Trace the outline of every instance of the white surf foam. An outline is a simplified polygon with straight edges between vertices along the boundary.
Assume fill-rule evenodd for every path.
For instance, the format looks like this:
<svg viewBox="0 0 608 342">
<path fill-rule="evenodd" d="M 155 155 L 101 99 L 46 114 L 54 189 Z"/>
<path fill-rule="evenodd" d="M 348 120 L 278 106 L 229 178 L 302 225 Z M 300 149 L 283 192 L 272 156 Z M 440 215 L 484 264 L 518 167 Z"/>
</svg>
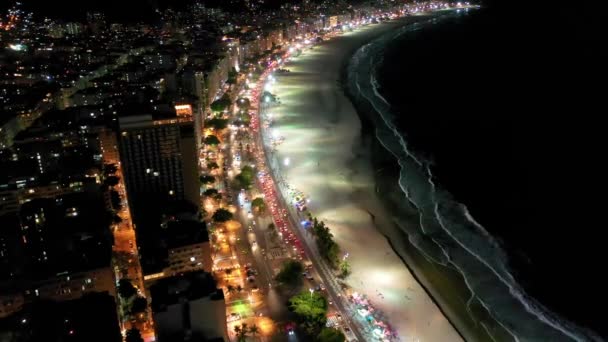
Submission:
<svg viewBox="0 0 608 342">
<path fill-rule="evenodd" d="M 419 239 L 424 237 L 419 235 L 412 243 L 427 257 L 434 262 L 444 263 L 448 260 L 464 277 L 466 284 L 479 301 L 497 321 L 517 340 L 528 341 L 548 338 L 554 340 L 601 340 L 596 334 L 565 320 L 528 296 L 515 279 L 507 267 L 507 256 L 494 237 L 472 217 L 464 205 L 453 201 L 449 195 L 435 184 L 433 175 L 428 162 L 417 156 L 409 149 L 406 139 L 398 130 L 395 125 L 389 102 L 381 95 L 374 67 L 382 62 L 382 52 L 386 43 L 411 30 L 406 27 L 396 33 L 382 37 L 358 50 L 353 59 L 349 68 L 349 77 L 356 90 L 356 95 L 363 98 L 374 108 L 380 120 L 374 120 L 376 124 L 376 135 L 380 143 L 396 158 L 401 169 L 399 185 L 404 194 L 420 210 L 420 221 L 423 234 L 437 233 L 436 227 L 425 226 L 425 221 L 432 217 L 445 235 L 462 250 L 457 251 L 451 246 L 447 246 L 438 239 L 432 238 L 432 242 L 440 247 L 446 258 L 438 258 L 430 254 Z M 493 288 L 488 288 L 488 272 L 495 279 Z M 508 306 L 491 305 L 501 301 L 508 301 Z M 530 323 L 530 314 L 539 320 Z M 481 275 L 485 277 L 480 281 L 473 278 Z M 420 183 L 429 184 L 426 189 Z M 478 265 L 483 265 L 484 271 Z"/>
</svg>

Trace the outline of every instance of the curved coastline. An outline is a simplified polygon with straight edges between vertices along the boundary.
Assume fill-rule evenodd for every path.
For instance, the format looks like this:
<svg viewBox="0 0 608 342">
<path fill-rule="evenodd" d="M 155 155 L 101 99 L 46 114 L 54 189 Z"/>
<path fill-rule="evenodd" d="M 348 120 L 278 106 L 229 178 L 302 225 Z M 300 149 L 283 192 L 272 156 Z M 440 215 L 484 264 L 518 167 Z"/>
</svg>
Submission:
<svg viewBox="0 0 608 342">
<path fill-rule="evenodd" d="M 561 318 L 533 299 L 528 297 L 508 270 L 505 255 L 501 248 L 485 230 L 468 212 L 467 207 L 454 201 L 445 190 L 435 184 L 431 169 L 410 152 L 404 139 L 390 124 L 390 105 L 379 92 L 375 74 L 385 44 L 400 35 L 418 28 L 403 26 L 399 33 L 390 32 L 361 47 L 343 66 L 341 81 L 346 94 L 354 105 L 362 123 L 362 134 L 370 140 L 378 197 L 393 216 L 392 220 L 399 232 L 383 232 L 396 252 L 445 314 L 467 340 L 573 341 L 601 340 L 597 335 Z M 401 235 L 401 244 L 393 243 Z M 394 184 L 399 184 L 400 189 L 395 189 Z"/>
<path fill-rule="evenodd" d="M 291 73 L 277 73 L 272 92 L 280 98 L 281 106 L 266 114 L 272 118 L 270 135 L 281 141 L 271 152 L 267 149 L 274 174 L 292 189 L 303 191 L 310 200 L 308 207 L 312 214 L 325 222 L 330 228 L 342 250 L 348 253 L 353 272 L 346 281 L 352 290 L 365 295 L 403 341 L 417 340 L 426 341 L 463 341 L 463 336 L 446 317 L 390 245 L 398 240 L 386 239 L 386 232 L 396 231 L 376 193 L 370 145 L 361 134 L 361 123 L 352 102 L 345 95 L 339 81 L 341 67 L 358 48 L 387 32 L 394 31 L 405 25 L 427 20 L 443 13 L 435 13 L 431 15 L 409 17 L 363 28 L 351 33 L 346 33 L 326 43 L 322 43 L 285 64 Z"/>
<path fill-rule="evenodd" d="M 376 226 L 399 258 L 437 306 L 462 338 L 466 341 L 513 341 L 512 336 L 503 331 L 483 307 L 471 308 L 471 293 L 460 273 L 445 266 L 446 260 L 441 258 L 436 259 L 432 255 L 426 254 L 410 241 L 418 239 L 413 234 L 409 235 L 400 230 L 394 220 L 400 220 L 409 225 L 420 226 L 418 208 L 410 199 L 406 207 L 395 205 L 401 200 L 394 191 L 394 184 L 398 182 L 401 167 L 394 156 L 383 146 L 376 136 L 377 126 L 374 122 L 373 117 L 375 110 L 369 103 L 361 100 L 353 88 L 349 75 L 349 69 L 357 52 L 373 42 L 364 44 L 351 53 L 351 57 L 345 59 L 340 70 L 340 85 L 345 95 L 354 106 L 361 124 L 361 133 L 362 143 L 370 152 L 370 157 L 374 170 L 374 178 L 377 197 L 385 208 L 386 213 L 400 212 L 400 217 L 393 216 L 391 220 L 395 228 L 389 231 Z M 416 30 L 419 22 L 405 23 L 399 28 L 412 28 Z M 450 294 L 451 299 L 445 298 L 444 291 Z M 378 36 L 374 41 L 383 38 Z M 388 194 L 380 197 L 380 193 Z M 434 259 L 436 263 L 428 261 Z M 445 286 L 438 286 L 439 282 Z M 386 33 L 387 36 L 395 33 Z"/>
</svg>

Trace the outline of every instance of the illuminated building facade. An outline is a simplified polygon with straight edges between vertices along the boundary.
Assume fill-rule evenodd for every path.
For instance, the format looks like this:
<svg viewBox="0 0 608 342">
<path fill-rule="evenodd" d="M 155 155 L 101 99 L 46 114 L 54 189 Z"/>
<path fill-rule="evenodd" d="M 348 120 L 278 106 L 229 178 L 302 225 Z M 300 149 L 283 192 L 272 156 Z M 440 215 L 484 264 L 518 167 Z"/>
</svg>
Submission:
<svg viewBox="0 0 608 342">
<path fill-rule="evenodd" d="M 149 216 L 156 211 L 161 210 L 163 206 L 172 201 L 186 200 L 192 203 L 198 203 L 199 197 L 199 184 L 197 166 L 194 125 L 191 117 L 181 117 L 165 120 L 153 120 L 151 115 L 120 118 L 120 129 L 119 144 L 121 163 L 124 171 L 129 203 L 136 225 L 140 225 L 145 222 L 152 223 Z"/>
</svg>

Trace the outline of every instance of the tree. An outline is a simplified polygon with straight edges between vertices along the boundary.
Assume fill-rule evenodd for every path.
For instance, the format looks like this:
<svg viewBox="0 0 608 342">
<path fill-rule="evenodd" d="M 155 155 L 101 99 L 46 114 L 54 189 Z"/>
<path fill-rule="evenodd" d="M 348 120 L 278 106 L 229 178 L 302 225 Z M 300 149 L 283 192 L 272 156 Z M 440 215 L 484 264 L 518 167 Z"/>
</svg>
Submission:
<svg viewBox="0 0 608 342">
<path fill-rule="evenodd" d="M 255 337 L 259 332 L 259 327 L 255 324 L 253 324 L 249 329 L 249 333 L 250 333 Z"/>
<path fill-rule="evenodd" d="M 260 213 L 264 213 L 266 208 L 263 198 L 258 197 L 253 200 L 251 204 L 254 209 L 258 209 L 256 210 Z"/>
<path fill-rule="evenodd" d="M 214 182 L 215 182 L 215 177 L 208 175 L 201 175 L 199 178 L 200 182 L 203 184 L 210 184 Z"/>
<path fill-rule="evenodd" d="M 107 177 L 108 176 L 115 174 L 118 170 L 117 166 L 114 164 L 104 164 L 104 173 Z"/>
<path fill-rule="evenodd" d="M 205 126 L 210 127 L 216 130 L 220 130 L 225 129 L 228 125 L 228 119 L 214 118 L 210 119 L 205 122 Z"/>
<path fill-rule="evenodd" d="M 126 333 L 126 335 L 125 342 L 144 342 L 144 340 L 141 335 L 140 331 L 136 328 L 130 328 Z"/>
<path fill-rule="evenodd" d="M 216 189 L 212 188 L 205 190 L 203 194 L 208 197 L 210 197 L 216 200 L 221 200 L 221 194 Z"/>
<path fill-rule="evenodd" d="M 328 306 L 327 300 L 317 292 L 304 291 L 299 294 L 290 298 L 288 304 L 289 309 L 297 315 L 301 324 L 311 336 L 316 336 L 325 325 Z"/>
<path fill-rule="evenodd" d="M 227 83 L 231 85 L 236 84 L 238 75 L 237 69 L 233 67 L 229 72 L 228 75 Z"/>
<path fill-rule="evenodd" d="M 240 110 L 243 111 L 247 111 L 250 107 L 251 104 L 249 99 L 247 98 L 239 98 L 236 103 Z"/>
<path fill-rule="evenodd" d="M 341 260 L 339 266 L 340 273 L 339 277 L 342 278 L 346 278 L 351 273 L 351 269 L 350 265 L 347 260 Z"/>
<path fill-rule="evenodd" d="M 240 326 L 236 325 L 235 327 L 234 325 L 234 331 L 236 335 L 237 339 L 238 342 L 246 341 L 247 334 L 249 333 L 249 330 L 247 326 L 247 323 L 244 323 Z"/>
<path fill-rule="evenodd" d="M 115 214 L 112 217 L 112 223 L 116 224 L 120 224 L 123 220 L 119 215 Z"/>
<path fill-rule="evenodd" d="M 294 287 L 300 285 L 302 281 L 302 273 L 304 269 L 303 265 L 298 261 L 293 260 L 289 260 L 282 264 L 281 270 L 277 275 L 275 279 L 280 283 L 289 286 Z"/>
<path fill-rule="evenodd" d="M 120 178 L 116 176 L 109 176 L 105 178 L 104 182 L 105 184 L 113 187 L 114 186 L 118 185 Z"/>
<path fill-rule="evenodd" d="M 116 211 L 120 211 L 122 207 L 122 202 L 120 196 L 118 192 L 114 190 L 111 190 L 110 194 L 110 198 L 112 206 L 112 208 Z"/>
<path fill-rule="evenodd" d="M 241 285 L 237 285 L 236 289 L 238 293 L 242 292 L 243 288 Z"/>
<path fill-rule="evenodd" d="M 228 293 L 233 293 L 235 291 L 235 287 L 234 286 L 229 284 L 226 288 Z"/>
<path fill-rule="evenodd" d="M 211 170 L 218 169 L 219 167 L 219 166 L 216 162 L 212 161 L 211 161 L 207 163 L 207 168 Z"/>
<path fill-rule="evenodd" d="M 250 166 L 247 165 L 242 168 L 240 173 L 234 178 L 237 180 L 238 184 L 241 188 L 248 189 L 251 185 L 253 181 L 254 177 L 254 169 Z"/>
<path fill-rule="evenodd" d="M 333 236 L 329 230 L 325 225 L 323 221 L 319 221 L 315 218 L 313 218 L 313 230 L 312 230 L 315 235 L 318 248 L 322 256 L 329 262 L 332 267 L 336 267 L 339 261 L 340 248 L 333 239 Z"/>
<path fill-rule="evenodd" d="M 225 209 L 221 208 L 220 207 L 212 216 L 212 218 L 214 222 L 219 222 L 219 223 L 228 221 L 232 219 L 233 218 L 233 214 L 229 211 Z"/>
<path fill-rule="evenodd" d="M 131 313 L 133 314 L 142 313 L 146 311 L 147 307 L 147 299 L 139 296 L 133 300 L 131 307 Z"/>
<path fill-rule="evenodd" d="M 225 95 L 221 98 L 211 103 L 210 107 L 213 111 L 218 112 L 222 112 L 226 110 L 232 103 L 231 104 L 230 98 L 228 94 L 223 94 Z"/>
<path fill-rule="evenodd" d="M 133 285 L 129 279 L 124 278 L 119 280 L 118 287 L 118 292 L 120 296 L 124 299 L 128 299 L 137 294 L 137 290 Z"/>
<path fill-rule="evenodd" d="M 214 135 L 210 135 L 206 137 L 205 137 L 203 142 L 207 145 L 211 145 L 215 146 L 220 144 L 220 140 Z"/>
<path fill-rule="evenodd" d="M 327 328 L 323 328 L 317 337 L 318 342 L 344 342 L 346 339 L 344 335 L 340 330 L 333 328 L 329 328 L 325 327 Z"/>
</svg>

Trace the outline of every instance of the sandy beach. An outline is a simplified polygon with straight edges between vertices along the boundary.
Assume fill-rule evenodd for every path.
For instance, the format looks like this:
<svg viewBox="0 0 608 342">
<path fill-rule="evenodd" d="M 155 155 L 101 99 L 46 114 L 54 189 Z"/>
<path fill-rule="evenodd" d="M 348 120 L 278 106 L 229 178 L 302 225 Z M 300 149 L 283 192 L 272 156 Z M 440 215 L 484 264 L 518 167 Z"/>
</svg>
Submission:
<svg viewBox="0 0 608 342">
<path fill-rule="evenodd" d="M 343 64 L 362 44 L 388 31 L 404 24 L 402 20 L 363 28 L 343 35 L 304 51 L 302 55 L 284 65 L 292 72 L 284 74 L 276 74 L 277 81 L 272 90 L 280 99 L 282 105 L 271 111 L 275 122 L 272 128 L 273 136 L 284 137 L 284 141 L 277 147 L 277 158 L 281 161 L 282 176 L 290 185 L 310 197 L 309 208 L 314 215 L 327 223 L 343 251 L 348 252 L 353 271 L 347 282 L 355 291 L 367 295 L 375 307 L 381 310 L 403 341 L 462 341 L 459 334 L 393 250 L 382 232 L 391 229 L 382 229 L 392 224 L 375 193 L 375 183 L 369 147 L 363 140 L 361 123 L 354 107 L 344 94 L 339 84 L 340 74 Z"/>
</svg>

